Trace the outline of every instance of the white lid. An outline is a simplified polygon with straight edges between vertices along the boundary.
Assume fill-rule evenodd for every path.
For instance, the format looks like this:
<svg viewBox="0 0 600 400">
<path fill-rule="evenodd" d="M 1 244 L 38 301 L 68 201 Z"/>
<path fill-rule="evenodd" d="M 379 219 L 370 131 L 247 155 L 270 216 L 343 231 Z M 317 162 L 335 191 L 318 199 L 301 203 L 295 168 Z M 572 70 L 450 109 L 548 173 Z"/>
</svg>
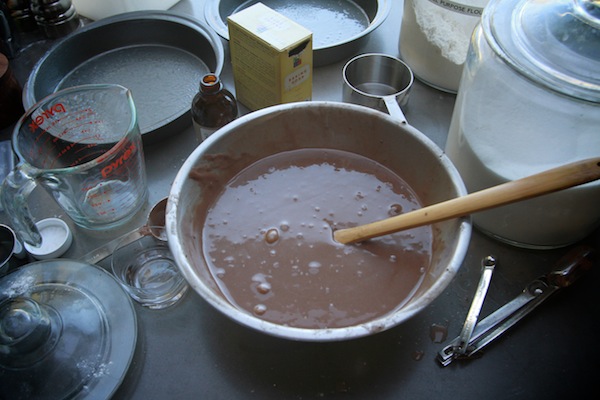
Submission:
<svg viewBox="0 0 600 400">
<path fill-rule="evenodd" d="M 42 243 L 38 246 L 33 246 L 25 242 L 24 245 L 27 251 L 36 259 L 41 260 L 57 258 L 63 255 L 72 244 L 72 234 L 67 224 L 62 220 L 58 218 L 48 218 L 35 223 L 38 229 L 42 238 Z"/>
</svg>

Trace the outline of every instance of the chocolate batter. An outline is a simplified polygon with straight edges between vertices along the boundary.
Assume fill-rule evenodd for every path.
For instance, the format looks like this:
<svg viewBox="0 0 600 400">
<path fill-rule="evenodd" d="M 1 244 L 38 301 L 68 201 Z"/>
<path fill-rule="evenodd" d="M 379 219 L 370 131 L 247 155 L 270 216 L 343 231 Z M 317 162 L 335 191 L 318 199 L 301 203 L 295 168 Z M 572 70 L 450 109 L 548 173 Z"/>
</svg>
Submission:
<svg viewBox="0 0 600 400">
<path fill-rule="evenodd" d="M 239 308 L 271 322 L 302 328 L 336 328 L 360 324 L 386 314 L 407 302 L 421 282 L 430 262 L 432 241 L 431 227 L 417 228 L 353 245 L 343 245 L 333 240 L 333 230 L 371 222 L 421 207 L 415 194 L 402 179 L 377 162 L 351 153 L 328 149 L 302 149 L 277 154 L 258 161 L 241 172 L 229 182 L 204 213 L 205 221 L 202 236 L 202 247 L 206 263 L 226 298 Z"/>
</svg>

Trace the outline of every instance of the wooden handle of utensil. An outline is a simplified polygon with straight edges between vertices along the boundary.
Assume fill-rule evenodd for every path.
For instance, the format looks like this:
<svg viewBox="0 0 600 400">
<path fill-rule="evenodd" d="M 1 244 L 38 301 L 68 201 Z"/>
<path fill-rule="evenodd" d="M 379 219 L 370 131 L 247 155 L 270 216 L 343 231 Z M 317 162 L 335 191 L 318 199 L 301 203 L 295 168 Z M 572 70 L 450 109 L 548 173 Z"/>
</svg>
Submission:
<svg viewBox="0 0 600 400">
<path fill-rule="evenodd" d="M 341 229 L 334 232 L 334 239 L 339 242 L 345 244 L 357 242 L 399 231 L 471 214 L 477 212 L 561 190 L 600 179 L 600 157 L 571 163 L 517 180 L 511 181 L 460 197 L 426 207 L 404 214 L 367 224 L 345 229 Z"/>
</svg>

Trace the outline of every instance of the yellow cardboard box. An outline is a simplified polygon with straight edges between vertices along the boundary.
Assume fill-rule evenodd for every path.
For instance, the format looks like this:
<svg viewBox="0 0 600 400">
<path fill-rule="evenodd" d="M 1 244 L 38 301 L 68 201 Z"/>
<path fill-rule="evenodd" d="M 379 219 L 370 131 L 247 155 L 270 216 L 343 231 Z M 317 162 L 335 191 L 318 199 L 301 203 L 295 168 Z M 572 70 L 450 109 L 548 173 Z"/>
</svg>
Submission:
<svg viewBox="0 0 600 400">
<path fill-rule="evenodd" d="M 228 17 L 229 43 L 237 99 L 252 111 L 277 104 L 312 100 L 312 66 L 313 62 L 312 33 L 300 25 L 261 3 L 258 3 Z"/>
</svg>

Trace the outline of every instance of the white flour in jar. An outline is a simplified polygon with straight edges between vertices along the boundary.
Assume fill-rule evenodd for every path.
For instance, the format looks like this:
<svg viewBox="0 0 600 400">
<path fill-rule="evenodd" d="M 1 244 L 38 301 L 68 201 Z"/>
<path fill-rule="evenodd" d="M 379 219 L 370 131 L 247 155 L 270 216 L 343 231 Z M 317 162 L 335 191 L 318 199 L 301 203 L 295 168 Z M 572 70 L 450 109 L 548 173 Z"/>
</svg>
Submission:
<svg viewBox="0 0 600 400">
<path fill-rule="evenodd" d="M 565 97 L 554 96 L 550 98 L 541 88 L 532 85 L 524 78 L 515 76 L 508 67 L 498 68 L 493 63 L 481 61 L 477 73 L 477 79 L 470 81 L 469 89 L 459 93 L 449 133 L 446 152 L 459 171 L 470 193 L 531 175 L 572 162 L 598 156 L 600 149 L 600 136 L 594 127 L 585 125 L 585 121 L 593 124 L 590 119 L 577 118 L 584 115 L 597 115 L 597 106 L 583 102 L 574 102 Z M 564 246 L 584 238 L 600 224 L 600 182 L 596 181 L 566 190 L 486 211 L 473 214 L 473 222 L 482 230 L 506 241 L 526 247 L 543 248 Z"/>
<path fill-rule="evenodd" d="M 442 90 L 457 92 L 462 72 L 462 68 L 467 56 L 471 34 L 481 15 L 482 9 L 489 0 L 470 0 L 468 5 L 442 0 L 406 0 L 405 4 L 400 37 L 400 52 L 403 58 L 410 66 L 417 77 L 432 86 Z"/>
</svg>

